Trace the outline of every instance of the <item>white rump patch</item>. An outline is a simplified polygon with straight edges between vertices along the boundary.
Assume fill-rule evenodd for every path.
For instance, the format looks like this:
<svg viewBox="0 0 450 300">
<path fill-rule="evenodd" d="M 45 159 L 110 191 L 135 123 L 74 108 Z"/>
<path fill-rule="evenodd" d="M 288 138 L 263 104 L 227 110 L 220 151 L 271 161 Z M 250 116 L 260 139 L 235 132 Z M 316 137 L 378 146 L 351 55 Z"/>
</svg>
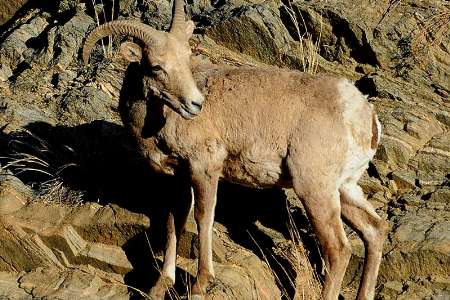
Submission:
<svg viewBox="0 0 450 300">
<path fill-rule="evenodd" d="M 344 167 L 342 171 L 340 185 L 347 181 L 357 181 L 368 166 L 368 164 L 375 154 L 375 150 L 371 149 L 370 146 L 366 148 L 356 141 L 354 136 L 355 134 L 360 137 L 367 140 L 369 146 L 372 136 L 372 115 L 371 106 L 367 101 L 366 97 L 348 80 L 342 80 L 338 85 L 338 89 L 341 96 L 341 100 L 344 106 L 343 119 L 344 117 L 344 123 L 347 128 L 347 137 L 348 147 Z M 378 140 L 381 135 L 381 127 L 377 119 L 378 134 Z"/>
</svg>

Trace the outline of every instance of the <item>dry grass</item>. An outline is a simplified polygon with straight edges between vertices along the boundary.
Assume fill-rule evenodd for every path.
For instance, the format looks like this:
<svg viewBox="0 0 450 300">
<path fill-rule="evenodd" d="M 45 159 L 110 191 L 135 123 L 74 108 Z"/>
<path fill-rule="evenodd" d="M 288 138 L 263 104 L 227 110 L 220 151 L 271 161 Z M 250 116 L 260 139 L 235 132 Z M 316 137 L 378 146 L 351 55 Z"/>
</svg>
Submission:
<svg viewBox="0 0 450 300">
<path fill-rule="evenodd" d="M 270 252 L 271 259 L 274 263 L 270 263 L 268 258 L 255 239 L 250 235 L 251 238 L 259 250 L 264 260 L 269 267 L 274 278 L 281 291 L 281 295 L 283 299 L 302 300 L 311 300 L 320 299 L 322 286 L 318 277 L 308 258 L 307 252 L 303 244 L 299 231 L 288 207 L 288 229 L 291 241 L 281 249 L 275 249 L 274 254 Z M 287 269 L 276 256 L 276 255 L 288 262 L 294 273 Z M 275 268 L 282 271 L 284 280 L 282 280 L 275 270 Z M 294 297 L 290 296 L 288 290 L 294 289 L 295 293 Z"/>
<path fill-rule="evenodd" d="M 73 190 L 67 187 L 60 178 L 55 178 L 39 184 L 36 200 L 46 203 L 57 204 L 62 204 L 71 206 L 75 207 L 83 204 L 84 192 L 80 191 Z"/>
<path fill-rule="evenodd" d="M 108 43 L 107 48 L 102 38 L 101 43 L 104 55 L 107 58 L 111 58 L 113 55 L 113 36 L 108 36 Z M 97 10 L 96 0 L 91 0 L 92 8 L 94 13 L 97 26 L 101 25 L 99 14 Z M 109 19 L 107 19 L 106 7 L 104 4 L 103 0 L 100 0 L 101 10 L 100 14 L 101 13 L 103 14 L 103 18 L 105 22 Z M 110 20 L 112 21 L 114 19 L 115 1 L 116 0 L 112 0 L 111 16 Z"/>
<path fill-rule="evenodd" d="M 82 204 L 84 194 L 80 191 L 76 191 L 71 189 L 64 184 L 60 174 L 68 168 L 76 166 L 74 163 L 68 163 L 61 165 L 60 162 L 64 160 L 57 154 L 53 152 L 47 142 L 39 137 L 28 131 L 24 130 L 9 139 L 7 147 L 0 158 L 0 173 L 9 173 L 21 179 L 22 177 L 35 178 L 29 182 L 36 192 L 36 201 L 42 201 L 46 203 L 61 204 L 76 206 Z"/>
<path fill-rule="evenodd" d="M 288 14 L 290 19 L 294 26 L 297 34 L 299 38 L 300 54 L 300 59 L 301 63 L 302 71 L 313 75 L 317 74 L 318 68 L 318 63 L 320 48 L 320 46 L 323 24 L 321 19 L 320 23 L 320 28 L 319 35 L 315 41 L 312 34 L 308 31 L 305 21 L 300 11 L 299 13 L 300 19 L 305 31 L 303 34 L 300 28 L 300 23 L 298 19 L 297 15 L 292 5 L 291 0 L 287 0 L 287 4 L 282 3 L 282 5 Z"/>
<path fill-rule="evenodd" d="M 297 275 L 295 279 L 295 292 L 294 300 L 312 300 L 320 298 L 322 287 L 315 271 L 308 259 L 307 252 L 303 245 L 299 231 L 295 223 L 291 213 L 289 213 L 289 225 L 288 225 L 290 236 L 292 243 L 292 251 L 282 253 L 284 257 L 294 268 Z"/>
</svg>

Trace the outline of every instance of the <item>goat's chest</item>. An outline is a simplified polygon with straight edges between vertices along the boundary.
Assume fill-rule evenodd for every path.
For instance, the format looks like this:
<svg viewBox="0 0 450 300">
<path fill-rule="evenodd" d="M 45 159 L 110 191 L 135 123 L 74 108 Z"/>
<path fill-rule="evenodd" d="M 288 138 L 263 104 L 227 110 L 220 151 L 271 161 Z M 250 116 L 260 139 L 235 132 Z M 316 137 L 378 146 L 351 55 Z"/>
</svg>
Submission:
<svg viewBox="0 0 450 300">
<path fill-rule="evenodd" d="M 180 164 L 180 159 L 178 155 L 174 153 L 169 150 L 165 141 L 156 137 L 152 137 L 150 138 L 138 138 L 138 144 L 140 152 L 149 163 L 150 165 L 156 172 L 169 175 L 174 175 L 177 169 Z"/>
</svg>

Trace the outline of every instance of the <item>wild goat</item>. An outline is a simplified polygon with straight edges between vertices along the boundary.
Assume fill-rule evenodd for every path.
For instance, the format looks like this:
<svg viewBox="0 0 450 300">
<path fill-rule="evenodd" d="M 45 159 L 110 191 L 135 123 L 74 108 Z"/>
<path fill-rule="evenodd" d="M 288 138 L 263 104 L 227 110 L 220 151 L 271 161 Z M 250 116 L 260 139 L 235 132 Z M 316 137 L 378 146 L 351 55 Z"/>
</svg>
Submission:
<svg viewBox="0 0 450 300">
<path fill-rule="evenodd" d="M 112 34 L 131 35 L 144 43 L 143 51 L 137 44 L 126 43 L 122 49 L 129 61 L 141 61 L 141 68 L 146 74 L 141 77 L 142 95 L 134 99 L 127 98 L 124 105 L 123 122 L 131 131 L 141 152 L 156 170 L 163 173 L 185 175 L 186 197 L 190 197 L 190 186 L 193 190 L 195 202 L 195 217 L 198 227 L 200 246 L 197 278 L 192 290 L 195 298 L 201 300 L 214 276 L 212 254 L 212 232 L 218 182 L 222 179 L 257 188 L 274 186 L 292 187 L 301 199 L 321 245 L 327 270 L 322 293 L 322 299 L 337 299 L 351 253 L 349 242 L 345 234 L 341 217 L 360 235 L 367 249 L 362 279 L 358 293 L 358 299 L 373 299 L 387 225 L 377 214 L 365 197 L 357 182 L 375 153 L 380 137 L 380 126 L 375 112 L 364 96 L 347 80 L 323 75 L 315 77 L 300 72 L 275 68 L 261 68 L 218 66 L 201 67 L 193 75 L 190 66 L 191 49 L 188 42 L 195 26 L 192 21 L 186 21 L 182 0 L 175 0 L 174 17 L 170 32 L 160 32 L 146 25 L 132 21 L 113 21 L 96 28 L 88 37 L 82 54 L 86 63 L 92 48 L 99 39 Z M 177 238 L 184 225 L 183 221 L 177 227 L 174 215 L 170 215 L 162 275 L 150 292 L 150 297 L 163 300 L 167 287 L 174 283 L 175 275 Z M 191 205 L 187 205 L 180 218 L 185 221 Z M 127 91 L 121 95 L 126 98 Z"/>
</svg>

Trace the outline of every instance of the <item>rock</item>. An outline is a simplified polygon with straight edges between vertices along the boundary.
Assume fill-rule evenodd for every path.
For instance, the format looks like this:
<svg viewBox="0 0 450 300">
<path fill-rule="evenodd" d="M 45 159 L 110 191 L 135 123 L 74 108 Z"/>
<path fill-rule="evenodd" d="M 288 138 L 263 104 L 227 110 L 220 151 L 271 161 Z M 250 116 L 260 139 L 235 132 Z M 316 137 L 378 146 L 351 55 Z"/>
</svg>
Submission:
<svg viewBox="0 0 450 300">
<path fill-rule="evenodd" d="M 377 73 L 372 73 L 367 75 L 360 79 L 356 83 L 357 87 L 364 93 L 372 97 L 377 96 L 375 97 L 389 98 L 395 100 L 401 101 L 405 101 L 408 97 L 404 92 L 403 83 L 386 78 L 382 75 Z"/>
<path fill-rule="evenodd" d="M 96 272 L 93 268 L 84 266 L 79 269 L 38 268 L 35 270 L 25 273 L 10 273 L 0 272 L 0 295 L 12 300 L 21 300 L 41 298 L 50 299 L 105 299 L 118 299 L 122 300 L 129 299 L 130 296 L 127 288 L 124 284 L 122 279 L 111 274 L 102 273 Z"/>
<path fill-rule="evenodd" d="M 416 187 L 416 180 L 414 172 L 413 172 L 409 170 L 397 170 L 392 173 L 392 177 L 398 188 L 399 189 L 403 192 L 413 189 Z"/>
<path fill-rule="evenodd" d="M 35 38 L 44 31 L 45 27 L 49 25 L 44 18 L 37 16 L 28 23 L 21 26 L 16 30 L 11 33 L 2 43 L 0 49 L 0 60 L 3 64 L 7 65 L 14 71 L 20 63 L 25 62 L 26 56 L 26 52 L 29 48 L 27 45 L 27 43 L 30 39 Z"/>
<path fill-rule="evenodd" d="M 281 63 L 280 57 L 289 51 L 289 46 L 292 39 L 280 20 L 279 10 L 275 4 L 269 3 L 267 4 L 243 6 L 234 11 L 229 12 L 230 15 L 220 17 L 225 21 L 217 22 L 206 30 L 206 35 L 212 39 L 218 44 L 226 47 L 237 52 L 243 53 L 253 57 L 264 63 L 275 64 Z"/>
<path fill-rule="evenodd" d="M 447 212 L 420 209 L 416 212 L 409 212 L 397 217 L 395 221 L 396 227 L 390 235 L 393 243 L 393 249 L 385 258 L 382 269 L 389 272 L 382 272 L 382 277 L 391 280 L 403 280 L 417 276 L 427 276 L 431 275 L 440 276 L 444 276 L 450 272 L 449 258 L 450 248 L 450 235 L 448 235 L 448 230 L 450 223 L 450 214 Z"/>
<path fill-rule="evenodd" d="M 87 86 L 79 89 L 74 89 L 63 95 L 58 100 L 57 110 L 56 112 L 58 119 L 69 125 L 75 125 L 94 121 L 99 119 L 100 115 L 102 120 L 108 120 L 114 122 L 118 122 L 118 115 L 107 106 L 104 105 L 109 102 L 116 102 L 117 100 L 113 99 L 104 92 L 96 87 L 91 86 Z M 115 107 L 118 104 L 114 104 Z"/>
<path fill-rule="evenodd" d="M 432 193 L 431 197 L 426 201 L 428 202 L 432 202 L 441 203 L 445 205 L 446 205 L 448 211 L 450 208 L 450 189 L 446 188 L 442 188 L 433 193 Z"/>
<path fill-rule="evenodd" d="M 2 1 L 0 4 L 0 26 L 4 25 L 5 23 L 11 19 L 14 15 L 24 4 L 28 2 L 28 0 L 11 0 L 9 1 Z"/>
<path fill-rule="evenodd" d="M 450 132 L 446 132 L 438 135 L 435 135 L 427 146 L 421 149 L 410 163 L 417 171 L 419 179 L 422 185 L 436 185 L 444 182 L 447 175 L 450 171 Z"/>
<path fill-rule="evenodd" d="M 376 158 L 360 183 L 369 199 L 383 218 L 387 218 L 392 228 L 385 246 L 376 299 L 449 299 L 449 195 L 448 190 L 450 109 L 448 105 L 450 52 L 448 32 L 433 41 L 436 30 L 427 30 L 428 23 L 447 11 L 442 1 L 339 1 L 292 1 L 292 11 L 287 1 L 240 0 L 220 1 L 199 0 L 189 4 L 186 9 L 198 26 L 192 44 L 194 53 L 201 54 L 216 63 L 264 67 L 268 64 L 301 69 L 305 52 L 301 50 L 297 25 L 304 42 L 320 40 L 318 52 L 319 70 L 352 79 L 375 107 L 382 124 L 382 139 Z M 16 130 L 36 121 L 64 128 L 83 126 L 90 141 L 88 151 L 95 150 L 104 139 L 90 138 L 98 132 L 83 124 L 103 119 L 120 125 L 116 107 L 126 64 L 114 55 L 108 61 L 81 68 L 77 63 L 82 41 L 95 22 L 77 1 L 63 0 L 53 4 L 35 4 L 39 9 L 26 12 L 1 34 L 0 57 L 0 126 L 8 125 L 3 132 Z M 80 207 L 45 206 L 32 202 L 23 207 L 20 202 L 8 200 L 4 206 L 0 199 L 0 210 L 8 212 L 0 222 L 0 269 L 10 271 L 8 275 L 0 274 L 0 299 L 3 291 L 12 292 L 7 296 L 27 299 L 21 286 L 40 293 L 38 297 L 47 297 L 48 285 L 36 283 L 39 278 L 46 278 L 45 283 L 58 283 L 59 298 L 102 298 L 101 291 L 113 290 L 107 277 L 118 277 L 119 283 L 135 262 L 124 253 L 131 241 L 148 227 L 149 220 L 141 215 L 133 214 L 114 205 L 102 206 L 87 204 Z M 241 240 L 247 249 L 231 240 L 227 228 L 215 223 L 214 258 L 218 280 L 209 293 L 212 298 L 281 298 L 272 272 L 263 260 L 252 253 L 260 254 L 260 250 Z M 118 17 L 139 19 L 159 29 L 168 29 L 171 19 L 171 0 L 150 0 L 146 1 L 119 1 Z M 267 240 L 276 256 L 282 244 L 291 244 L 282 236 L 288 236 L 281 228 L 286 222 L 273 217 L 277 214 L 269 206 L 270 225 L 256 218 L 249 226 Z M 344 290 L 354 299 L 364 254 L 363 242 L 352 233 L 350 239 L 354 252 L 347 272 Z M 180 268 L 195 275 L 195 260 L 198 255 L 196 227 L 191 223 L 180 244 Z M 285 191 L 289 206 L 301 212 L 301 204 L 291 189 Z M 98 46 L 92 58 L 97 62 L 104 56 Z M 86 150 L 82 147 L 76 150 L 82 156 Z M 313 235 L 302 227 L 302 235 Z M 11 6 L 21 1 L 14 0 L 5 4 Z M 306 278 L 307 274 L 300 273 L 296 278 Z M 95 266 L 86 271 L 86 263 Z M 19 275 L 15 270 L 28 270 Z M 293 13 L 297 20 L 293 20 L 289 13 Z M 234 218 L 234 213 L 223 218 Z M 101 271 L 109 273 L 96 276 Z"/>
<path fill-rule="evenodd" d="M 19 287 L 18 280 L 21 275 L 17 273 L 0 272 L 0 299 L 17 300 L 31 300 L 34 298 L 23 289 Z"/>
<path fill-rule="evenodd" d="M 406 165 L 413 156 L 415 152 L 411 146 L 399 139 L 391 136 L 386 135 L 381 137 L 381 143 L 376 154 L 376 158 L 386 162 L 390 165 L 391 168 L 395 169 L 406 166 Z"/>
<path fill-rule="evenodd" d="M 273 278 L 263 278 L 269 274 L 267 270 L 261 269 L 261 261 L 255 257 L 256 259 L 252 258 L 253 254 L 248 253 L 247 256 L 240 256 L 243 254 L 238 252 L 235 259 L 241 264 L 235 264 L 230 262 L 225 264 L 218 263 L 214 263 L 214 267 L 216 279 L 208 290 L 206 298 L 212 300 L 225 299 L 280 299 L 280 292 L 274 283 L 267 285 Z M 181 258 L 178 261 L 178 266 L 183 270 L 193 276 L 196 274 L 196 262 L 189 259 Z M 245 266 L 239 265 L 244 263 Z"/>
<path fill-rule="evenodd" d="M 367 194 L 372 195 L 378 192 L 384 192 L 385 188 L 380 181 L 380 180 L 374 177 L 370 177 L 366 172 L 359 181 L 359 184 L 363 190 L 364 193 Z"/>
<path fill-rule="evenodd" d="M 385 244 L 383 257 L 378 280 L 381 289 L 379 295 L 382 299 L 398 299 L 396 295 L 403 294 L 407 289 L 403 283 L 409 280 L 415 282 L 417 278 L 428 278 L 433 275 L 437 278 L 447 278 L 450 271 L 450 237 L 448 230 L 450 223 L 450 215 L 448 211 L 430 210 L 423 207 L 424 201 L 416 198 L 416 210 L 400 211 L 389 221 L 394 225 Z M 362 258 L 364 254 L 362 241 L 352 237 L 351 242 L 354 255 L 350 263 L 345 279 L 349 286 L 357 287 L 362 266 Z M 428 281 L 429 286 L 427 292 L 421 291 L 424 296 L 432 294 L 436 291 L 450 289 L 449 282 L 443 283 Z M 408 295 L 415 295 L 412 291 Z"/>
<path fill-rule="evenodd" d="M 133 214 L 114 206 L 103 208 L 99 205 L 87 204 L 75 209 L 68 207 L 51 205 L 34 202 L 16 213 L 5 216 L 2 220 L 0 230 L 1 241 L 0 246 L 0 270 L 7 271 L 30 270 L 39 267 L 71 267 L 79 265 L 88 264 L 105 271 L 121 274 L 125 274 L 130 271 L 132 267 L 120 246 L 140 232 L 148 228 L 149 224 L 147 218 L 137 214 Z"/>
<path fill-rule="evenodd" d="M 87 203 L 78 207 L 73 208 L 61 205 L 52 205 L 36 202 L 32 202 L 27 207 L 13 215 L 9 216 L 15 223 L 21 226 L 25 226 L 30 230 L 38 231 L 42 228 L 47 228 L 47 232 L 51 232 L 50 228 L 56 231 L 64 225 L 69 224 L 87 241 L 95 243 L 104 243 L 112 245 L 122 246 L 129 239 L 143 231 L 149 228 L 149 220 L 145 215 L 132 213 L 115 205 L 102 206 L 95 203 Z"/>
<path fill-rule="evenodd" d="M 13 74 L 11 69 L 8 65 L 2 64 L 0 64 L 0 82 L 3 81 L 7 81 Z"/>
<path fill-rule="evenodd" d="M 436 114 L 436 118 L 442 123 L 445 125 L 450 127 L 450 114 L 446 111 L 441 111 Z"/>
<path fill-rule="evenodd" d="M 94 26 L 94 20 L 85 13 L 85 6 L 81 4 L 76 7 L 76 14 L 69 21 L 52 32 L 55 36 L 49 35 L 49 42 L 47 47 L 48 51 L 53 51 L 53 59 L 52 63 L 60 70 L 65 70 L 73 61 L 77 59 L 80 47 L 81 47 L 83 39 L 87 36 L 88 29 Z"/>
<path fill-rule="evenodd" d="M 34 197 L 33 193 L 31 189 L 25 185 L 17 178 L 11 175 L 0 175 L 0 215 L 10 214 L 20 209 L 25 205 Z"/>
</svg>

